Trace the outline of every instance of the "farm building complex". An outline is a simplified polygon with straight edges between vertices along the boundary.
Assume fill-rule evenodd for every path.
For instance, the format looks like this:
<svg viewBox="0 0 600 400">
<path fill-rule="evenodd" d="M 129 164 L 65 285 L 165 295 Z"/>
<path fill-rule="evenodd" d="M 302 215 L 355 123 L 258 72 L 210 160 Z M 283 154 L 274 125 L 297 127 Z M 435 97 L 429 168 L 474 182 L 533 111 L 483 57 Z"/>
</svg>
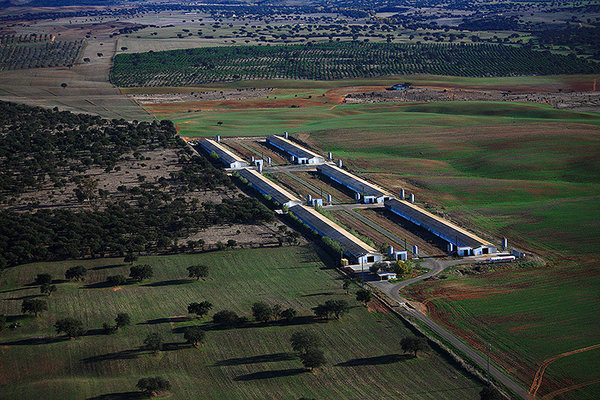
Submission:
<svg viewBox="0 0 600 400">
<path fill-rule="evenodd" d="M 392 212 L 413 223 L 426 229 L 451 244 L 453 248 L 459 256 L 464 256 L 497 253 L 497 248 L 493 244 L 451 223 L 424 210 L 405 200 L 392 199 L 385 201 L 385 207 Z"/>
<path fill-rule="evenodd" d="M 208 139 L 203 139 L 198 142 L 202 148 L 210 154 L 214 153 L 218 156 L 220 161 L 228 167 L 237 169 L 247 167 L 248 163 L 244 160 L 229 150 L 219 143 L 215 141 Z"/>
<path fill-rule="evenodd" d="M 263 195 L 268 196 L 274 201 L 283 206 L 290 207 L 301 203 L 301 201 L 296 197 L 283 188 L 271 181 L 255 170 L 248 168 L 244 168 L 237 171 L 240 177 L 246 179 L 251 186 Z"/>
<path fill-rule="evenodd" d="M 266 142 L 289 155 L 291 162 L 298 164 L 319 164 L 325 162 L 324 157 L 301 146 L 285 138 L 273 135 L 268 137 Z"/>
<path fill-rule="evenodd" d="M 403 218 L 431 232 L 448 243 L 448 250 L 460 256 L 483 255 L 497 252 L 497 247 L 491 243 L 462 228 L 419 207 L 414 204 L 414 195 L 410 194 L 410 201 L 404 201 L 404 189 L 398 199 L 381 187 L 360 178 L 341 168 L 341 160 L 337 166 L 325 162 L 325 158 L 286 139 L 276 136 L 267 136 L 267 142 L 288 154 L 294 163 L 301 164 L 316 164 L 317 171 L 327 177 L 355 193 L 356 201 L 368 204 L 384 204 L 386 209 Z M 221 161 L 230 168 L 236 169 L 236 174 L 257 191 L 282 206 L 286 207 L 303 223 L 311 229 L 341 245 L 346 256 L 352 263 L 360 264 L 381 261 L 384 257 L 378 251 L 311 207 L 322 203 L 307 196 L 307 205 L 295 195 L 263 175 L 261 165 L 258 170 L 216 141 L 205 139 L 198 143 L 209 153 L 215 152 Z M 397 252 L 392 251 L 388 256 L 398 259 L 406 259 L 407 251 Z M 413 253 L 418 254 L 415 246 Z"/>
<path fill-rule="evenodd" d="M 324 164 L 317 167 L 317 171 L 349 189 L 355 193 L 357 199 L 367 204 L 374 203 L 384 203 L 385 200 L 389 200 L 395 197 L 383 189 L 335 166 L 327 164 Z"/>
<path fill-rule="evenodd" d="M 317 231 L 321 236 L 329 238 L 339 243 L 343 247 L 345 255 L 353 262 L 357 264 L 377 262 L 382 260 L 383 256 L 373 248 L 359 239 L 343 228 L 335 223 L 312 208 L 302 205 L 297 205 L 290 208 L 291 212 L 311 229 Z"/>
</svg>

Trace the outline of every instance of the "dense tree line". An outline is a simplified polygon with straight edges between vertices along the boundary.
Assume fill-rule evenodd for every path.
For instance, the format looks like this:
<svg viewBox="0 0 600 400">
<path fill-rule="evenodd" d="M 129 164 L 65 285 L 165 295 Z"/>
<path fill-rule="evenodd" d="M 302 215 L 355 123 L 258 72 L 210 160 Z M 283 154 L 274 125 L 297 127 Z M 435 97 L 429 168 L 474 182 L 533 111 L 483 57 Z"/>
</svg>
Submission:
<svg viewBox="0 0 600 400">
<path fill-rule="evenodd" d="M 241 197 L 236 199 L 224 199 L 221 204 L 206 203 L 194 210 L 184 199 L 177 199 L 160 207 L 156 208 L 151 204 L 147 206 L 132 206 L 125 202 L 111 204 L 103 211 L 42 210 L 32 213 L 20 213 L 8 210 L 0 211 L 0 268 L 35 261 L 116 255 L 120 255 L 134 251 L 159 251 L 172 250 L 177 238 L 215 224 L 250 223 L 273 220 L 273 214 L 255 198 Z"/>
<path fill-rule="evenodd" d="M 538 51 L 523 47 L 494 44 L 406 44 L 384 43 L 332 42 L 300 45 L 218 47 L 116 55 L 110 75 L 111 82 L 121 87 L 138 86 L 190 86 L 212 82 L 257 79 L 304 79 L 327 80 L 421 73 L 460 76 L 499 76 L 580 73 L 600 73 L 600 65 L 580 58 L 555 54 L 545 51 Z"/>
</svg>

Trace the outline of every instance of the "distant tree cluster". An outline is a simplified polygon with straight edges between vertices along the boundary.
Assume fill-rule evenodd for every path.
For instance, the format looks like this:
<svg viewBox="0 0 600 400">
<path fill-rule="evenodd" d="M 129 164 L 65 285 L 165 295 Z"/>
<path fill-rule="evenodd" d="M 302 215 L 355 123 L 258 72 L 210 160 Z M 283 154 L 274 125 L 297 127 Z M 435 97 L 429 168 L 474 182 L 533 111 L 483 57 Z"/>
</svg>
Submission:
<svg viewBox="0 0 600 400">
<path fill-rule="evenodd" d="M 99 211 L 43 210 L 30 214 L 5 210 L 0 212 L 0 268 L 36 261 L 49 260 L 56 260 L 94 256 L 121 255 L 133 251 L 173 250 L 177 238 L 215 224 L 269 222 L 274 218 L 272 212 L 254 198 L 243 197 L 236 199 L 224 199 L 221 204 L 203 203 L 203 209 L 191 210 L 191 205 L 181 198 L 156 208 L 152 203 L 141 207 L 134 207 L 125 202 L 110 204 L 106 209 Z"/>
<path fill-rule="evenodd" d="M 346 313 L 350 310 L 350 306 L 346 300 L 327 300 L 325 303 L 317 305 L 314 309 L 315 314 L 317 318 L 328 320 L 331 318 L 339 319 Z"/>
</svg>

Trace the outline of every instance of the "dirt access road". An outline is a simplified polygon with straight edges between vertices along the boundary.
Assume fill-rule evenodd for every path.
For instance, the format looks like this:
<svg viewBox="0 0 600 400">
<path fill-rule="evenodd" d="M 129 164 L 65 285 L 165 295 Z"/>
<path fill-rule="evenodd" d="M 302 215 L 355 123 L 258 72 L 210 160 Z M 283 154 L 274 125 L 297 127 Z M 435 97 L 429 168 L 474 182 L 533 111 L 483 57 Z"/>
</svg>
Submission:
<svg viewBox="0 0 600 400">
<path fill-rule="evenodd" d="M 474 260 L 470 259 L 451 260 L 438 260 L 434 258 L 426 258 L 421 260 L 421 266 L 429 269 L 429 271 L 421 276 L 394 284 L 385 281 L 371 282 L 369 284 L 379 289 L 389 297 L 400 304 L 408 304 L 407 300 L 399 295 L 399 290 L 409 285 L 436 275 L 440 273 L 451 266 L 467 263 Z M 421 312 L 411 307 L 398 307 L 397 310 L 403 316 L 416 318 L 427 326 L 468 357 L 480 367 L 487 370 L 487 359 L 454 335 L 439 325 Z M 490 374 L 508 388 L 520 397 L 524 399 L 529 399 L 528 391 L 499 369 L 490 361 Z"/>
</svg>

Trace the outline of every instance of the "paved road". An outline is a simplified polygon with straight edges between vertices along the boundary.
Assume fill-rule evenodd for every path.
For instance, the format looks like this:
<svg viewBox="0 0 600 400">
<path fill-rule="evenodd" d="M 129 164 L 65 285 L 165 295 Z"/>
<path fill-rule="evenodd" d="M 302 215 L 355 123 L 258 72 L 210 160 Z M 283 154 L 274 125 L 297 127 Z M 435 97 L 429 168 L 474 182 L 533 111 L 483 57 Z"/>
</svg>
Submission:
<svg viewBox="0 0 600 400">
<path fill-rule="evenodd" d="M 462 264 L 469 261 L 464 259 L 458 260 L 438 260 L 431 258 L 421 260 L 421 266 L 431 269 L 427 273 L 418 277 L 394 284 L 384 281 L 372 282 L 368 283 L 375 286 L 389 297 L 399 303 L 407 303 L 406 299 L 400 296 L 399 290 L 413 283 L 423 280 L 440 273 L 445 269 L 453 265 Z M 460 340 L 454 335 L 438 324 L 421 312 L 411 307 L 400 307 L 397 309 L 402 315 L 412 317 L 417 319 L 429 327 L 476 363 L 483 369 L 487 369 L 487 360 L 471 347 Z M 490 374 L 499 381 L 523 399 L 529 399 L 528 393 L 523 387 L 501 371 L 492 363 L 490 363 Z"/>
</svg>

